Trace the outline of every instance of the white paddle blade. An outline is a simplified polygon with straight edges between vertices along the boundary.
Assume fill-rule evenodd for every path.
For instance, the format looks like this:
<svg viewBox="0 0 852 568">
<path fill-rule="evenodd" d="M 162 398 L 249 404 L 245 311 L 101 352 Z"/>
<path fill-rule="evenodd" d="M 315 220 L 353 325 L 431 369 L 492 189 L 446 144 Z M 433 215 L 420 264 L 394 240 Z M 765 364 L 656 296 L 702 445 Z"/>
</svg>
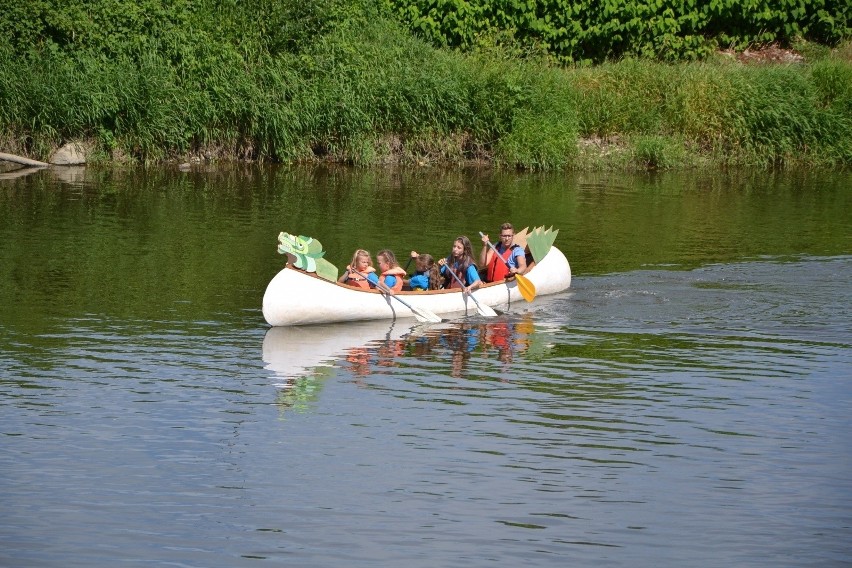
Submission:
<svg viewBox="0 0 852 568">
<path fill-rule="evenodd" d="M 484 317 L 495 317 L 498 315 L 491 307 L 486 304 L 481 304 L 472 293 L 469 296 L 476 306 L 478 314 Z"/>
<path fill-rule="evenodd" d="M 484 304 L 480 304 L 477 300 L 477 310 L 480 315 L 484 317 L 496 317 L 498 314 L 489 306 Z"/>
<path fill-rule="evenodd" d="M 440 323 L 442 320 L 441 318 L 432 312 L 421 308 L 415 308 L 411 307 L 412 311 L 417 319 L 422 322 Z"/>
<path fill-rule="evenodd" d="M 420 314 L 416 311 L 412 310 L 412 312 L 417 321 L 423 323 L 427 323 L 430 321 L 426 317 Z"/>
<path fill-rule="evenodd" d="M 417 308 L 395 295 L 389 295 L 393 298 L 397 300 L 410 310 L 418 321 L 422 322 L 441 323 L 441 318 L 432 312 L 423 308 Z"/>
</svg>

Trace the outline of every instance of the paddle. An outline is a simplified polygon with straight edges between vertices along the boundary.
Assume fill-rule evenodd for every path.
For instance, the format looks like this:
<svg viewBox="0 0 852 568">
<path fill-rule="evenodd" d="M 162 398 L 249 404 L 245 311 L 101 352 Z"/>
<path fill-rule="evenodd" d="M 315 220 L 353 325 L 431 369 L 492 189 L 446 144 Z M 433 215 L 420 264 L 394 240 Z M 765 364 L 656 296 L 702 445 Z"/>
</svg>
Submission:
<svg viewBox="0 0 852 568">
<path fill-rule="evenodd" d="M 396 295 L 390 293 L 390 290 L 387 286 L 380 282 L 373 283 L 368 280 L 366 275 L 354 269 L 350 269 L 354 272 L 375 286 L 384 293 L 389 296 L 396 299 L 410 310 L 418 321 L 423 322 L 439 323 L 443 320 L 431 311 L 421 308 L 415 308 Z"/>
<path fill-rule="evenodd" d="M 498 315 L 491 307 L 486 305 L 483 307 L 478 301 L 472 293 L 468 293 L 469 297 L 473 300 L 477 307 L 477 311 L 481 316 L 486 317 L 495 317 Z M 464 291 L 464 284 L 456 273 L 447 265 L 445 265 L 447 270 L 460 285 Z"/>
<path fill-rule="evenodd" d="M 528 302 L 532 302 L 536 295 L 536 290 L 534 284 L 522 275 L 517 273 L 513 275 L 517 281 L 519 289 L 523 298 Z M 487 241 L 487 245 L 491 248 L 495 255 L 503 260 L 507 267 L 509 267 L 509 263 L 502 257 L 493 244 L 489 241 Z M 485 236 L 483 232 L 479 232 L 481 238 Z"/>
</svg>

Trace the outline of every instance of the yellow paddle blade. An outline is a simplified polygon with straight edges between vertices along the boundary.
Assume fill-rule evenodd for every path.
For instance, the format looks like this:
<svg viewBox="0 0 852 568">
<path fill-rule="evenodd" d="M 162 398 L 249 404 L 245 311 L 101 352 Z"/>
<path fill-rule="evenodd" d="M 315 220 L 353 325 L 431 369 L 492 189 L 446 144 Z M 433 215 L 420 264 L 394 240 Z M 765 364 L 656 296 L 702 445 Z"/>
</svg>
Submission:
<svg viewBox="0 0 852 568">
<path fill-rule="evenodd" d="M 535 285 L 524 276 L 516 273 L 515 277 L 520 291 L 523 298 L 528 302 L 532 302 L 536 296 L 536 292 Z"/>
</svg>

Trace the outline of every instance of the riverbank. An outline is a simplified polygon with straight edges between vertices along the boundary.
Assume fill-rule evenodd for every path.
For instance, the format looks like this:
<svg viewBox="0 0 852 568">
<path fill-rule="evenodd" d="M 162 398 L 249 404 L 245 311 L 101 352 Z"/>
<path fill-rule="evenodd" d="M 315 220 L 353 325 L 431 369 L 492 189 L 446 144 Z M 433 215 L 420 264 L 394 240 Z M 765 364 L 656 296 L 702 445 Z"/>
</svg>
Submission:
<svg viewBox="0 0 852 568">
<path fill-rule="evenodd" d="M 763 61 L 722 53 L 706 61 L 670 64 L 632 58 L 595 66 L 561 67 L 543 59 L 519 59 L 497 49 L 465 54 L 433 48 L 388 22 L 377 21 L 365 26 L 340 28 L 324 36 L 299 55 L 266 52 L 202 62 L 190 70 L 153 50 L 137 58 L 108 58 L 89 52 L 45 53 L 0 70 L 3 89 L 0 107 L 0 150 L 42 160 L 67 141 L 84 141 L 88 163 L 194 163 L 218 161 L 327 162 L 369 166 L 394 164 L 456 166 L 473 164 L 535 170 L 627 170 L 743 166 L 766 168 L 782 166 L 845 167 L 852 164 L 852 43 L 833 49 L 808 45 L 792 59 Z"/>
</svg>

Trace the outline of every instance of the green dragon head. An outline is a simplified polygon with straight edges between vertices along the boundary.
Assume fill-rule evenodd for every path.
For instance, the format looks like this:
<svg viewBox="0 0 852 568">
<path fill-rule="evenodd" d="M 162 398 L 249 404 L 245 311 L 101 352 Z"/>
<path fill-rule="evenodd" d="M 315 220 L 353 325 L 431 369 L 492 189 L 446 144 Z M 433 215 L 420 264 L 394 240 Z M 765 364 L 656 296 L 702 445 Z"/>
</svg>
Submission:
<svg viewBox="0 0 852 568">
<path fill-rule="evenodd" d="M 332 281 L 337 281 L 337 268 L 326 260 L 322 258 L 325 254 L 322 244 L 317 240 L 307 236 L 296 236 L 282 231 L 278 237 L 278 253 L 287 254 L 295 267 L 308 272 L 314 272 L 322 278 Z"/>
</svg>

